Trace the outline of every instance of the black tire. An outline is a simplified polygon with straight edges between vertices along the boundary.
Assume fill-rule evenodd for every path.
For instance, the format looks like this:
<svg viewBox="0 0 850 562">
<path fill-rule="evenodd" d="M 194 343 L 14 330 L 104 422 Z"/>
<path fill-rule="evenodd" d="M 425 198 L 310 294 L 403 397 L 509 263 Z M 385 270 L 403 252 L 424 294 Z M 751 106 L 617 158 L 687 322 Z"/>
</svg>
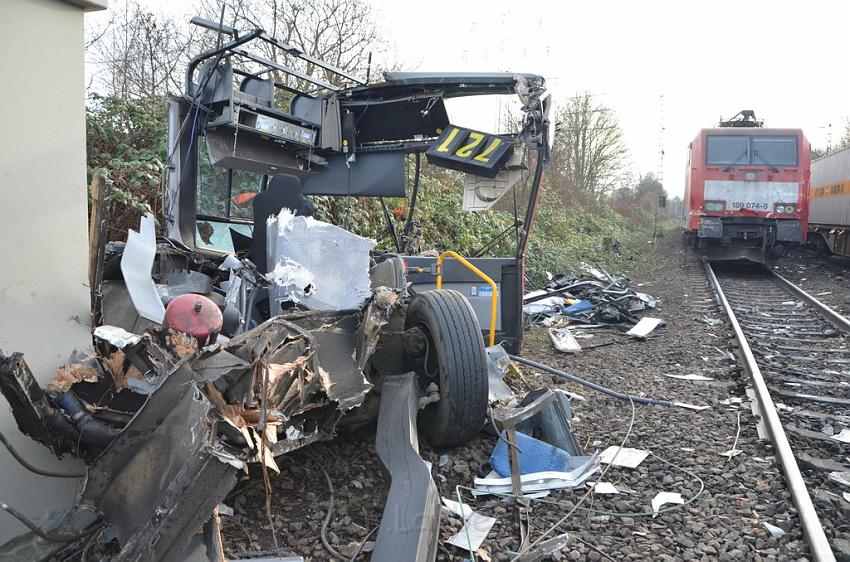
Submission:
<svg viewBox="0 0 850 562">
<path fill-rule="evenodd" d="M 440 400 L 424 409 L 419 416 L 419 427 L 430 444 L 439 448 L 461 446 L 479 434 L 485 420 L 488 401 L 488 377 L 486 351 L 479 323 L 468 300 L 459 292 L 452 290 L 430 290 L 414 296 L 406 312 L 405 329 L 420 328 L 428 338 L 429 364 L 435 355 L 438 373 L 435 378 L 440 390 Z M 417 371 L 425 369 L 422 357 L 411 359 L 412 364 L 418 364 Z"/>
</svg>

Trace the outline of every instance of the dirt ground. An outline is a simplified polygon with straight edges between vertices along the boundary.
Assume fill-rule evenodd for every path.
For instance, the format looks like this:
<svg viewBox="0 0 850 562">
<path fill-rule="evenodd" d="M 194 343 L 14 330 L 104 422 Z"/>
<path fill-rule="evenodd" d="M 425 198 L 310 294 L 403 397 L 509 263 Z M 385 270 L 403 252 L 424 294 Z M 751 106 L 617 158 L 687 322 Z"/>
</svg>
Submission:
<svg viewBox="0 0 850 562">
<path fill-rule="evenodd" d="M 558 527 L 556 533 L 568 532 L 573 540 L 553 560 L 807 560 L 807 550 L 782 474 L 768 443 L 757 439 L 754 418 L 746 405 L 721 405 L 718 401 L 744 395 L 743 375 L 725 353 L 731 349 L 730 333 L 716 305 L 699 263 L 682 252 L 676 234 L 670 233 L 635 261 L 624 255 L 623 268 L 641 289 L 659 299 L 657 310 L 648 313 L 667 322 L 652 338 L 642 342 L 606 329 L 579 341 L 584 349 L 575 355 L 563 355 L 552 348 L 544 330 L 536 327 L 527 336 L 524 355 L 615 390 L 712 407 L 700 412 L 671 407 L 635 405 L 634 416 L 630 402 L 611 398 L 581 386 L 523 369 L 523 379 L 509 381 L 519 394 L 542 385 L 580 394 L 585 400 L 573 400 L 574 430 L 586 454 L 619 444 L 652 452 L 636 469 L 613 467 L 604 477 L 621 491 L 618 495 L 587 494 L 587 488 L 559 491 L 534 504 L 531 516 L 531 540 L 538 539 L 578 503 L 580 507 Z M 334 486 L 334 511 L 328 527 L 328 541 L 343 555 L 349 558 L 379 521 L 387 489 L 375 453 L 372 433 L 367 429 L 297 451 L 280 459 L 281 476 L 271 478 L 271 523 L 267 517 L 262 479 L 245 480 L 226 500 L 235 515 L 223 517 L 226 551 L 233 558 L 292 554 L 311 560 L 334 559 L 323 547 L 319 534 L 330 496 L 323 470 Z M 434 477 L 442 497 L 456 499 L 457 486 L 469 486 L 497 442 L 484 434 L 463 448 L 439 452 L 422 443 L 422 457 L 432 463 Z M 463 499 L 477 512 L 498 519 L 475 559 L 507 561 L 519 546 L 519 532 L 512 500 L 492 497 L 475 498 L 461 488 Z M 471 560 L 469 553 L 445 543 L 462 526 L 458 517 L 442 516 L 438 560 Z M 681 493 L 686 503 L 656 517 L 650 515 L 650 500 L 661 491 Z M 664 376 L 698 374 L 712 378 L 702 383 Z M 761 524 L 769 523 L 786 531 L 782 538 L 773 538 Z M 722 454 L 734 448 L 741 452 L 730 457 Z"/>
</svg>

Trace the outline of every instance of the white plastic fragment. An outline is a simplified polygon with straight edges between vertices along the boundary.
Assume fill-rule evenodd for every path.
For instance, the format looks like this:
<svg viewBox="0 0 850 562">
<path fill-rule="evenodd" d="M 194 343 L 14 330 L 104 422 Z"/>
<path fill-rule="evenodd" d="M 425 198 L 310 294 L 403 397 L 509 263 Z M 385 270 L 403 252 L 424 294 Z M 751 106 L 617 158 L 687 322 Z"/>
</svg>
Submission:
<svg viewBox="0 0 850 562">
<path fill-rule="evenodd" d="M 762 522 L 762 526 L 770 533 L 772 537 L 778 539 L 784 536 L 786 533 L 784 530 L 778 527 L 767 522 Z"/>
<path fill-rule="evenodd" d="M 850 472 L 842 471 L 835 471 L 828 474 L 828 479 L 833 482 L 850 488 Z"/>
<path fill-rule="evenodd" d="M 106 325 L 102 325 L 95 328 L 93 335 L 97 338 L 108 342 L 112 345 L 120 349 L 139 342 L 143 337 L 129 332 L 119 327 Z"/>
<path fill-rule="evenodd" d="M 679 492 L 660 492 L 652 499 L 651 503 L 653 514 L 653 518 L 657 517 L 659 513 L 658 513 L 661 506 L 668 504 L 684 504 L 684 500 Z"/>
<path fill-rule="evenodd" d="M 610 446 L 601 453 L 600 458 L 600 462 L 607 464 L 611 464 L 618 467 L 635 468 L 641 464 L 645 458 L 649 455 L 649 451 L 632 448 L 628 448 L 616 446 Z"/>
<path fill-rule="evenodd" d="M 126 287 L 129 293 L 134 306 L 140 316 L 157 323 L 161 324 L 164 318 L 165 310 L 151 275 L 156 253 L 156 241 L 154 217 L 150 213 L 141 218 L 139 232 L 129 229 L 127 240 L 121 260 L 120 267 Z"/>
<path fill-rule="evenodd" d="M 837 441 L 845 443 L 850 443 L 850 428 L 845 428 L 839 433 L 831 436 L 830 438 Z"/>
<path fill-rule="evenodd" d="M 724 456 L 730 459 L 735 456 L 736 456 L 744 451 L 737 449 L 730 449 L 719 454 L 722 456 Z"/>
<path fill-rule="evenodd" d="M 701 411 L 712 408 L 711 406 L 705 405 L 696 405 L 687 403 L 677 402 L 673 402 L 674 406 L 686 409 L 693 411 Z"/>
<path fill-rule="evenodd" d="M 473 512 L 470 506 L 445 498 L 441 498 L 442 502 L 449 511 L 465 520 L 469 518 Z"/>
<path fill-rule="evenodd" d="M 449 539 L 448 543 L 471 552 L 476 552 L 485 539 L 497 519 L 485 516 L 473 511 L 459 532 Z"/>
<path fill-rule="evenodd" d="M 662 319 L 647 317 L 643 317 L 638 323 L 627 332 L 629 336 L 641 338 L 645 337 L 651 333 L 656 327 L 662 323 Z"/>
<path fill-rule="evenodd" d="M 593 492 L 599 494 L 618 494 L 620 493 L 617 489 L 612 483 L 608 482 L 596 482 L 593 486 Z"/>
<path fill-rule="evenodd" d="M 697 381 L 711 381 L 715 380 L 714 378 L 696 374 L 679 375 L 673 374 L 665 374 L 664 376 L 668 377 L 682 380 Z"/>
<path fill-rule="evenodd" d="M 551 340 L 555 348 L 559 351 L 567 353 L 573 353 L 581 351 L 581 346 L 571 332 L 569 328 L 566 327 L 562 328 L 549 328 L 548 333 Z"/>
</svg>

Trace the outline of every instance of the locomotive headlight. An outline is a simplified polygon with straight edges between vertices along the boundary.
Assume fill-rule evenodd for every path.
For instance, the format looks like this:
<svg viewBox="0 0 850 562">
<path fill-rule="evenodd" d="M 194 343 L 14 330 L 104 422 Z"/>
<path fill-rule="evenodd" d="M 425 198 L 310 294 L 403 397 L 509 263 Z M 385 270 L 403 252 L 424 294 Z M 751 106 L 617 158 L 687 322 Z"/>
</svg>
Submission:
<svg viewBox="0 0 850 562">
<path fill-rule="evenodd" d="M 720 212 L 725 210 L 725 201 L 706 201 L 704 205 L 705 210 L 711 212 Z"/>
<path fill-rule="evenodd" d="M 784 213 L 785 212 L 785 208 L 783 205 L 780 205 L 776 206 L 776 212 L 780 214 Z"/>
<path fill-rule="evenodd" d="M 796 205 L 794 204 L 780 203 L 775 205 L 775 213 L 780 214 L 794 214 L 796 211 Z"/>
</svg>

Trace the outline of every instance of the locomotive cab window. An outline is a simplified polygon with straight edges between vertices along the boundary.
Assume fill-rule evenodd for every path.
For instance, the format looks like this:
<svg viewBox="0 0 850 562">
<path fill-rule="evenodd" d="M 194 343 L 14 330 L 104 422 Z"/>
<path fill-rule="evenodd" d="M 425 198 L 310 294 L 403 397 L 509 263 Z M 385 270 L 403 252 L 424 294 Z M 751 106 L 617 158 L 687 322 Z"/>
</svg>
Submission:
<svg viewBox="0 0 850 562">
<path fill-rule="evenodd" d="M 779 165 L 796 166 L 798 161 L 797 140 L 795 136 L 784 136 L 780 137 L 753 137 L 752 142 L 753 164 L 758 165 Z"/>
<path fill-rule="evenodd" d="M 732 136 L 710 135 L 707 137 L 706 160 L 706 164 L 720 164 L 724 165 L 747 164 L 750 156 L 749 137 L 743 136 Z"/>
<path fill-rule="evenodd" d="M 779 165 L 794 166 L 798 165 L 798 157 L 797 138 L 793 136 L 756 136 L 752 137 L 737 135 L 708 135 L 706 141 L 706 164 L 734 166 L 746 165 L 763 166 L 775 166 Z"/>
</svg>

